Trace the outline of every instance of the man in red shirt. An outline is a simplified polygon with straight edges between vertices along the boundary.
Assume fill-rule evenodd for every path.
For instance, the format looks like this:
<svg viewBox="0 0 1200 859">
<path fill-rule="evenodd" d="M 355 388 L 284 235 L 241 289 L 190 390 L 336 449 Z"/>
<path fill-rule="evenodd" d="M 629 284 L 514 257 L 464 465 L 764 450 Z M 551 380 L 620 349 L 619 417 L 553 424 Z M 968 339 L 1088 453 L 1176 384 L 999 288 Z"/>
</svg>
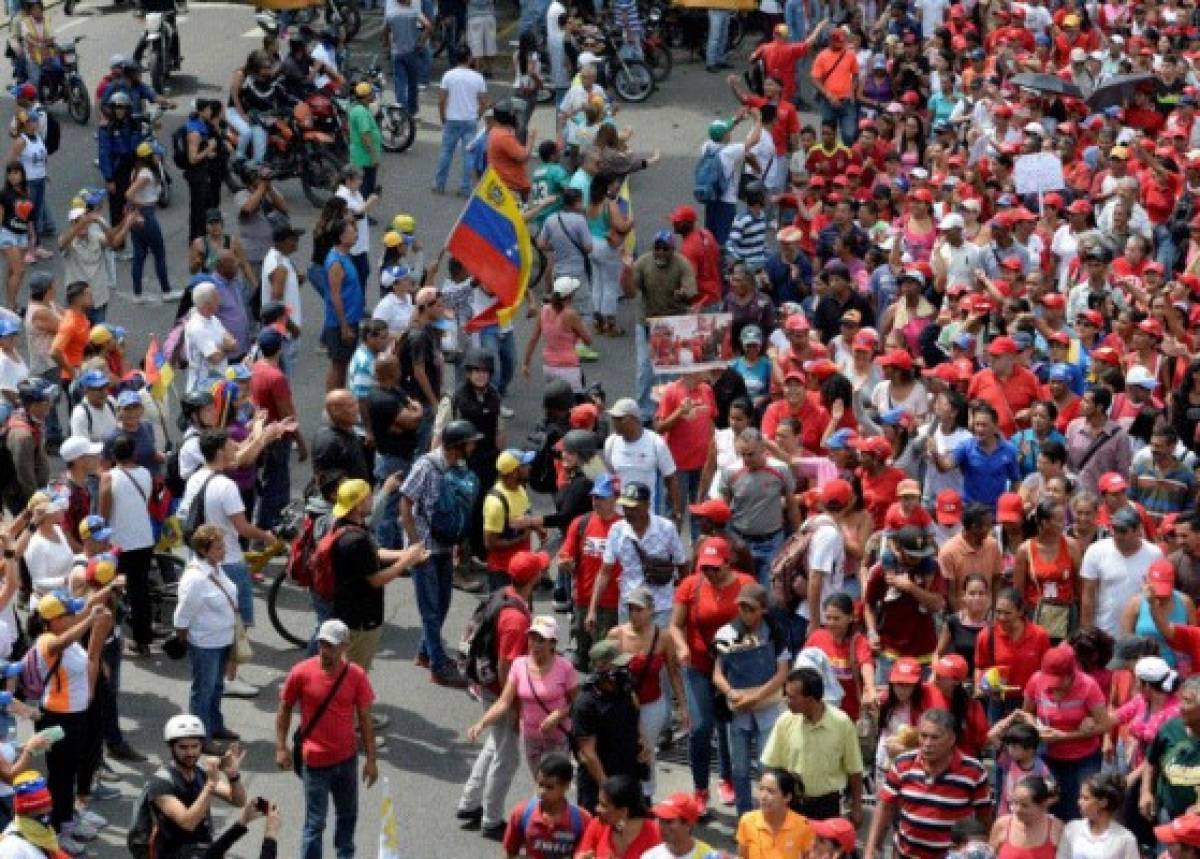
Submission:
<svg viewBox="0 0 1200 859">
<path fill-rule="evenodd" d="M 598 602 L 594 634 L 586 627 L 585 621 L 598 574 L 603 564 L 603 555 L 609 531 L 621 517 L 616 507 L 616 489 L 613 476 L 605 472 L 594 480 L 591 492 L 593 510 L 574 519 L 568 527 L 558 557 L 559 570 L 574 578 L 573 624 L 576 643 L 575 665 L 582 674 L 590 669 L 588 654 L 592 644 L 605 639 L 609 630 L 618 624 L 620 562 L 614 562 L 614 572 Z"/>
<path fill-rule="evenodd" d="M 872 517 L 875 529 L 883 529 L 887 511 L 896 500 L 899 484 L 908 475 L 901 469 L 887 464 L 893 453 L 892 445 L 882 436 L 872 436 L 853 440 L 850 446 L 859 452 L 862 465 L 857 471 L 861 483 L 863 504 Z"/>
<path fill-rule="evenodd" d="M 784 91 L 783 80 L 769 73 L 763 81 L 764 96 L 755 95 L 742 85 L 738 76 L 732 74 L 726 79 L 739 102 L 749 108 L 759 108 L 770 103 L 776 108 L 776 118 L 771 127 L 771 132 L 778 154 L 790 153 L 798 149 L 801 126 L 798 112 L 792 102 L 783 97 Z"/>
<path fill-rule="evenodd" d="M 1017 364 L 1016 359 L 1019 349 L 1012 337 L 1000 336 L 991 342 L 987 350 L 991 358 L 991 366 L 977 372 L 973 378 L 968 389 L 968 400 L 981 399 L 990 404 L 997 412 L 1000 429 L 1005 438 L 1010 437 L 1018 429 L 1029 425 L 1029 407 L 1039 399 L 1039 385 L 1036 375 L 1026 367 Z"/>
<path fill-rule="evenodd" d="M 540 760 L 536 777 L 537 799 L 518 804 L 510 814 L 503 842 L 504 852 L 509 859 L 515 859 L 522 854 L 530 859 L 559 859 L 573 855 L 592 816 L 588 812 L 568 800 L 567 795 L 573 776 L 574 769 L 570 760 L 564 755 L 550 752 Z"/>
<path fill-rule="evenodd" d="M 486 737 L 460 796 L 456 816 L 470 827 L 480 826 L 484 836 L 497 841 L 504 838 L 506 826 L 504 811 L 506 794 L 521 759 L 516 708 L 512 708 L 486 730 Z M 508 573 L 512 584 L 502 590 L 504 603 L 495 618 L 497 682 L 479 689 L 485 710 L 498 698 L 508 678 L 508 673 L 514 660 L 528 653 L 527 635 L 531 622 L 529 602 L 537 583 L 549 566 L 550 558 L 545 552 L 518 551 L 508 561 Z"/>
<path fill-rule="evenodd" d="M 260 358 L 251 369 L 250 396 L 256 408 L 265 410 L 270 423 L 290 418 L 295 419 L 297 414 L 289 381 L 280 366 L 285 338 L 276 328 L 268 327 L 261 330 L 258 337 Z M 266 531 L 275 525 L 282 510 L 290 498 L 290 458 L 293 435 L 298 446 L 300 463 L 308 459 L 308 449 L 298 429 L 269 444 L 263 451 L 261 475 L 262 483 L 255 524 Z"/>
<path fill-rule="evenodd" d="M 301 852 L 319 851 L 325 826 L 329 794 L 333 797 L 335 812 L 334 846 L 339 855 L 351 855 L 354 850 L 354 832 L 358 813 L 357 772 L 359 734 L 366 758 L 361 777 L 369 788 L 378 780 L 375 737 L 370 709 L 375 696 L 366 671 L 345 659 L 351 632 L 344 622 L 333 618 L 322 623 L 317 634 L 318 655 L 301 661 L 291 669 L 282 688 L 275 726 L 275 759 L 280 771 L 294 767 L 288 744 L 293 711 L 299 706 L 302 773 L 306 808 Z"/>
<path fill-rule="evenodd" d="M 692 266 L 697 287 L 697 294 L 692 308 L 696 310 L 719 303 L 721 299 L 721 278 L 720 247 L 712 233 L 706 228 L 697 224 L 697 214 L 691 206 L 681 205 L 671 212 L 670 221 L 675 232 L 682 236 L 679 251 Z"/>
<path fill-rule="evenodd" d="M 708 374 L 692 372 L 684 375 L 666 385 L 661 392 L 654 428 L 664 439 L 676 465 L 681 492 L 687 504 L 697 497 L 700 477 L 715 429 L 717 407 L 713 390 L 706 380 Z M 693 541 L 698 533 L 695 521 L 690 520 Z"/>
<path fill-rule="evenodd" d="M 531 186 L 529 163 L 532 154 L 536 147 L 536 136 L 533 129 L 528 129 L 526 144 L 522 144 L 516 136 L 517 117 L 511 108 L 498 104 L 493 110 L 494 125 L 488 135 L 487 152 L 487 163 L 493 168 L 511 192 L 524 200 L 528 196 Z"/>
<path fill-rule="evenodd" d="M 751 56 L 751 61 L 760 60 L 763 64 L 766 78 L 775 78 L 781 86 L 782 101 L 790 103 L 794 100 L 796 85 L 796 64 L 809 53 L 811 47 L 823 31 L 829 21 L 821 21 L 803 42 L 789 42 L 789 27 L 782 23 L 775 25 L 773 40 L 759 46 Z"/>
</svg>

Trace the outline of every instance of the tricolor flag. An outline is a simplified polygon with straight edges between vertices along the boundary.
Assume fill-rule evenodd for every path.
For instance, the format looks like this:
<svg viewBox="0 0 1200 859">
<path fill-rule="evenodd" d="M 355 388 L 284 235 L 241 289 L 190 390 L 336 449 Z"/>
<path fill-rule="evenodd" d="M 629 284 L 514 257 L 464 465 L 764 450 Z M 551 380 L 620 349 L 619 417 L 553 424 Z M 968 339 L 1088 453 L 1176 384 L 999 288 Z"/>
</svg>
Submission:
<svg viewBox="0 0 1200 859">
<path fill-rule="evenodd" d="M 449 236 L 447 244 L 448 251 L 496 298 L 495 302 L 468 323 L 468 330 L 473 331 L 511 316 L 523 299 L 532 267 L 532 246 L 528 230 L 516 198 L 490 166 L 484 173 Z"/>
<path fill-rule="evenodd" d="M 384 777 L 382 781 L 382 794 L 380 812 L 380 829 L 377 859 L 400 859 L 400 829 L 398 813 L 388 778 Z"/>
<path fill-rule="evenodd" d="M 147 383 L 150 385 L 152 397 L 159 402 L 163 402 L 174 378 L 174 371 L 170 364 L 167 360 L 156 335 L 152 335 L 145 355 L 143 368 Z"/>
</svg>

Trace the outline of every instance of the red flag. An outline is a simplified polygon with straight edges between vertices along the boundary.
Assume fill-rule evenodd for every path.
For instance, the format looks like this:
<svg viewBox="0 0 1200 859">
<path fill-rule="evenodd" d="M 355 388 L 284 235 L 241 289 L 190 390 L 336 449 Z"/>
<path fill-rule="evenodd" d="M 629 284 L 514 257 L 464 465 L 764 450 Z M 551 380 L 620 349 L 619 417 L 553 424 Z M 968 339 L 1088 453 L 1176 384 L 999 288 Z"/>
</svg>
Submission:
<svg viewBox="0 0 1200 859">
<path fill-rule="evenodd" d="M 499 325 L 498 311 L 505 307 L 504 302 L 500 299 L 496 299 L 493 303 L 481 311 L 467 322 L 465 329 L 467 333 L 476 333 L 490 326 Z"/>
</svg>

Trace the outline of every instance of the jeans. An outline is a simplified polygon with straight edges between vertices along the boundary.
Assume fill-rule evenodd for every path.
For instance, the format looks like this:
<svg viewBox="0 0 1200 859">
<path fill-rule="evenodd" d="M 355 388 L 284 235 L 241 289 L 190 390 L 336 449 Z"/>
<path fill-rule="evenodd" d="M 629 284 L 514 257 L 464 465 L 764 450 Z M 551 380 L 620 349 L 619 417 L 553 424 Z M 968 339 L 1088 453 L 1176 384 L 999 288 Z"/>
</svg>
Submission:
<svg viewBox="0 0 1200 859">
<path fill-rule="evenodd" d="M 259 473 L 258 484 L 258 507 L 254 523 L 260 528 L 268 529 L 277 524 L 280 513 L 290 500 L 290 458 L 293 441 L 289 438 L 282 438 L 268 445 L 262 453 L 262 467 Z"/>
<path fill-rule="evenodd" d="M 122 744 L 123 736 L 119 724 L 119 699 L 120 671 L 122 656 L 122 637 L 113 635 L 108 638 L 101 651 L 102 669 L 107 669 L 108 676 L 97 681 L 98 688 L 96 693 L 100 698 L 101 730 L 105 744 L 111 748 Z"/>
<path fill-rule="evenodd" d="M 431 82 L 432 63 L 433 59 L 432 51 L 426 43 L 417 49 L 419 77 L 420 85 L 427 85 Z M 437 7 L 436 0 L 420 0 L 421 11 L 428 20 L 432 21 L 436 19 Z"/>
<path fill-rule="evenodd" d="M 153 555 L 152 546 L 140 549 L 128 550 L 119 553 L 117 563 L 119 573 L 126 577 L 126 590 L 130 606 L 130 627 L 134 641 L 143 645 L 149 645 L 152 640 L 152 606 L 149 583 L 149 576 Z"/>
<path fill-rule="evenodd" d="M 649 779 L 641 783 L 644 796 L 653 797 L 656 787 L 656 759 L 659 735 L 671 717 L 671 708 L 668 696 L 665 691 L 657 699 L 641 705 L 639 713 L 639 729 L 641 736 L 645 738 L 650 753 L 649 768 Z"/>
<path fill-rule="evenodd" d="M 436 674 L 446 670 L 450 664 L 442 640 L 442 630 L 447 616 L 452 594 L 453 566 L 452 556 L 447 553 L 434 554 L 425 562 L 414 568 L 411 573 L 422 631 L 418 654 L 428 658 L 432 672 Z"/>
<path fill-rule="evenodd" d="M 378 164 L 361 167 L 363 177 L 359 192 L 363 193 L 364 199 L 370 196 L 378 190 Z"/>
<path fill-rule="evenodd" d="M 443 127 L 440 153 L 435 175 L 434 186 L 439 191 L 445 190 L 451 165 L 456 149 L 462 148 L 462 178 L 460 189 L 465 195 L 471 191 L 471 172 L 466 148 L 477 132 L 475 120 L 448 120 Z"/>
<path fill-rule="evenodd" d="M 305 766 L 303 772 L 305 803 L 305 817 L 301 840 L 301 859 L 319 859 L 322 855 L 322 837 L 325 829 L 329 800 L 332 794 L 335 813 L 334 846 L 337 859 L 352 859 L 355 853 L 354 836 L 357 819 L 357 755 L 353 755 L 341 763 L 320 767 Z"/>
<path fill-rule="evenodd" d="M 131 272 L 133 291 L 135 295 L 141 296 L 144 266 L 148 254 L 153 254 L 155 272 L 163 293 L 170 293 L 170 288 L 164 239 L 154 206 L 144 206 L 139 209 L 143 223 L 130 229 L 134 253 L 131 265 Z"/>
<path fill-rule="evenodd" d="M 34 206 L 33 219 L 39 238 L 52 234 L 56 230 L 52 219 L 49 208 L 46 204 L 46 194 L 47 178 L 27 180 L 30 199 Z"/>
<path fill-rule="evenodd" d="M 716 691 L 711 676 L 686 665 L 683 669 L 683 680 L 687 706 L 691 728 L 688 739 L 689 761 L 695 790 L 709 790 L 712 736 L 715 728 L 718 738 L 718 766 L 721 779 L 726 780 L 732 778 L 728 730 L 728 724 L 717 722 L 715 708 Z"/>
<path fill-rule="evenodd" d="M 833 106 L 823 95 L 818 97 L 820 113 L 822 121 L 829 121 L 837 124 L 841 141 L 847 146 L 852 145 L 857 137 L 858 109 L 853 97 L 843 99 L 837 107 Z"/>
<path fill-rule="evenodd" d="M 735 808 L 739 817 L 754 808 L 754 795 L 752 787 L 752 768 L 781 711 L 777 706 L 754 712 L 753 717 L 739 715 L 729 727 L 729 738 L 731 757 L 732 780 L 735 794 Z"/>
<path fill-rule="evenodd" d="M 257 122 L 251 122 L 240 114 L 236 108 L 229 106 L 226 111 L 226 116 L 230 125 L 234 128 L 238 136 L 236 151 L 238 157 L 245 158 L 249 149 L 249 163 L 257 165 L 262 161 L 266 153 L 268 137 L 267 129 Z"/>
<path fill-rule="evenodd" d="M 490 352 L 495 356 L 498 370 L 494 380 L 498 392 L 502 398 L 506 395 L 507 389 L 514 375 L 516 363 L 516 349 L 514 335 L 512 330 L 504 332 L 499 331 L 498 327 L 493 327 L 480 334 L 480 348 Z"/>
<path fill-rule="evenodd" d="M 1063 820 L 1072 820 L 1079 817 L 1078 800 L 1081 788 L 1085 781 L 1100 771 L 1102 762 L 1102 753 L 1098 750 L 1083 759 L 1060 761 L 1047 757 L 1043 759 L 1058 785 L 1059 799 L 1050 809 L 1051 813 Z"/>
<path fill-rule="evenodd" d="M 202 721 L 210 738 L 215 732 L 224 731 L 225 725 L 220 707 L 223 692 L 225 671 L 231 647 L 202 648 L 190 643 L 188 647 L 192 679 L 189 697 L 189 710 Z"/>
<path fill-rule="evenodd" d="M 676 471 L 679 492 L 685 511 L 687 506 L 697 501 L 700 485 L 701 469 L 687 470 L 680 469 Z M 699 523 L 689 512 L 688 520 L 691 542 L 693 546 L 697 545 L 699 533 Z"/>
<path fill-rule="evenodd" d="M 732 15 L 731 10 L 709 9 L 708 14 L 709 27 L 705 58 L 706 66 L 711 68 L 723 62 L 728 48 L 729 36 L 729 26 Z"/>
<path fill-rule="evenodd" d="M 517 713 L 511 709 L 486 730 L 482 749 L 478 754 L 459 800 L 458 809 L 464 811 L 482 809 L 482 826 L 487 827 L 495 826 L 506 821 L 505 806 L 506 794 L 520 761 L 519 735 L 516 726 Z M 485 709 L 495 701 L 496 696 L 486 691 L 481 695 Z"/>
<path fill-rule="evenodd" d="M 222 570 L 231 581 L 237 586 L 237 603 L 238 613 L 244 625 L 248 627 L 253 626 L 254 620 L 253 587 L 247 565 L 243 562 L 222 564 Z"/>
<path fill-rule="evenodd" d="M 793 42 L 804 41 L 807 31 L 806 12 L 805 8 L 807 0 L 787 0 L 784 10 L 784 19 L 789 31 L 789 40 Z"/>
<path fill-rule="evenodd" d="M 733 221 L 736 215 L 737 207 L 735 203 L 720 201 L 705 204 L 704 209 L 705 227 L 711 231 L 719 247 L 723 248 L 727 242 Z"/>
<path fill-rule="evenodd" d="M 418 107 L 418 88 L 420 68 L 419 51 L 413 51 L 392 56 L 396 101 L 407 109 L 412 117 L 416 118 Z"/>
<path fill-rule="evenodd" d="M 749 549 L 755 565 L 754 575 L 758 582 L 771 594 L 770 581 L 770 568 L 775 556 L 779 553 L 784 541 L 784 534 L 781 529 L 768 537 L 751 539 L 746 534 L 741 534 Z"/>
<path fill-rule="evenodd" d="M 594 241 L 591 258 L 592 268 L 592 284 L 594 313 L 599 316 L 608 317 L 616 317 L 621 290 L 620 281 L 622 265 L 622 255 L 620 249 L 614 248 L 605 240 Z"/>
</svg>

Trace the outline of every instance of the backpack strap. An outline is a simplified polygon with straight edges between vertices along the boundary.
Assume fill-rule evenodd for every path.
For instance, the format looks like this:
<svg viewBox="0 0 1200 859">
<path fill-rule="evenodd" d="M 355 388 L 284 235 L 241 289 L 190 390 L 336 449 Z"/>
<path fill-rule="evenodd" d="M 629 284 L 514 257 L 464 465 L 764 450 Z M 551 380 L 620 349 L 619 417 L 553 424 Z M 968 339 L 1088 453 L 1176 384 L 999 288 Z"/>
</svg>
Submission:
<svg viewBox="0 0 1200 859">
<path fill-rule="evenodd" d="M 577 534 L 578 550 L 575 555 L 576 575 L 578 575 L 578 568 L 582 563 L 584 543 L 586 536 L 586 530 L 589 525 L 591 520 L 592 512 L 590 511 L 580 515 L 577 527 Z"/>
<path fill-rule="evenodd" d="M 582 815 L 577 805 L 567 802 L 571 828 L 577 844 L 582 836 L 584 827 Z"/>
<path fill-rule="evenodd" d="M 522 843 L 525 843 L 527 829 L 533 815 L 540 805 L 539 798 L 535 797 L 527 802 L 519 821 L 519 831 Z"/>
</svg>

